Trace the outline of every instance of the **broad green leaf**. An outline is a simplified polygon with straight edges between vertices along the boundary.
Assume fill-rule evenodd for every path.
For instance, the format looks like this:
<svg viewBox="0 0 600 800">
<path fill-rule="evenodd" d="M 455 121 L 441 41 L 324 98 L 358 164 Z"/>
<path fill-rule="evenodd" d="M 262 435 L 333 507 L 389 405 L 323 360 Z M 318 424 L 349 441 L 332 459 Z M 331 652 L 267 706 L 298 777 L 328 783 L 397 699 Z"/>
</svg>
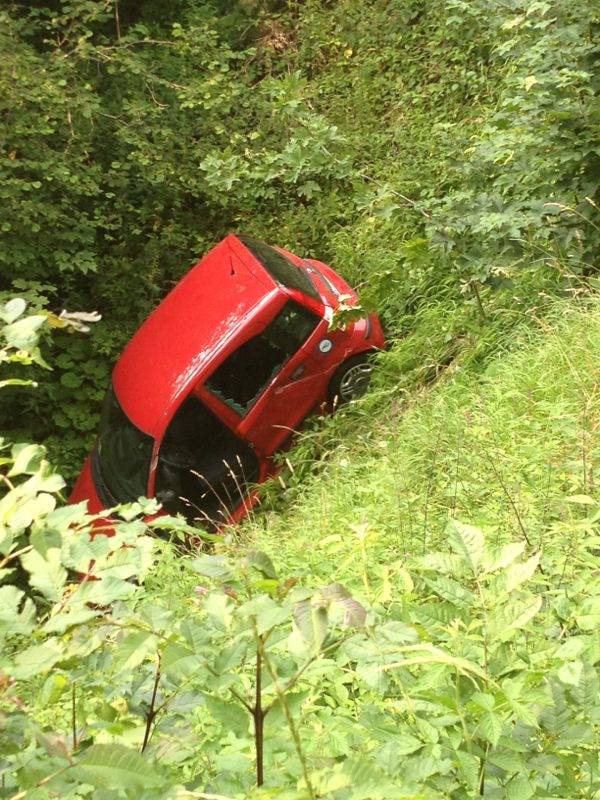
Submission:
<svg viewBox="0 0 600 800">
<path fill-rule="evenodd" d="M 338 583 L 332 583 L 322 589 L 321 594 L 327 604 L 334 603 L 344 610 L 344 624 L 348 627 L 363 627 L 367 616 L 366 611 L 362 605 L 351 595 L 345 587 Z"/>
<path fill-rule="evenodd" d="M 475 790 L 479 788 L 478 784 L 479 780 L 480 760 L 475 756 L 462 750 L 456 750 L 455 755 L 458 766 L 459 772 L 471 790 Z"/>
<path fill-rule="evenodd" d="M 16 587 L 11 585 L 0 586 L 0 633 L 5 635 L 14 634 L 26 635 L 33 631 L 35 623 L 35 608 L 31 599 L 25 597 L 25 593 Z"/>
<path fill-rule="evenodd" d="M 307 647 L 311 651 L 315 653 L 319 651 L 324 640 L 327 634 L 328 624 L 328 618 L 327 609 L 321 605 L 315 604 L 310 600 L 303 600 L 293 605 L 293 617 L 296 628 Z"/>
<path fill-rule="evenodd" d="M 531 578 L 535 572 L 539 564 L 540 554 L 536 553 L 524 562 L 513 563 L 506 571 L 506 591 L 509 593 Z"/>
<path fill-rule="evenodd" d="M 204 555 L 189 562 L 190 568 L 196 573 L 209 578 L 226 581 L 231 580 L 235 574 L 229 562 L 224 556 L 216 555 Z"/>
<path fill-rule="evenodd" d="M 50 617 L 43 626 L 42 630 L 46 633 L 63 633 L 71 627 L 77 626 L 89 621 L 94 618 L 100 616 L 101 612 L 88 608 L 79 608 L 62 612 Z"/>
<path fill-rule="evenodd" d="M 176 642 L 168 642 L 161 652 L 161 671 L 174 681 L 178 681 L 186 678 L 200 668 L 202 662 L 199 655 L 182 645 Z"/>
<path fill-rule="evenodd" d="M 597 505 L 597 501 L 593 498 L 587 495 L 579 494 L 575 495 L 572 495 L 565 498 L 567 502 L 575 504 L 584 505 Z"/>
<path fill-rule="evenodd" d="M 477 604 L 477 598 L 470 590 L 454 579 L 443 575 L 440 575 L 435 578 L 425 578 L 426 584 L 440 597 L 457 607 L 457 609 L 468 609 Z"/>
<path fill-rule="evenodd" d="M 572 696 L 583 710 L 588 714 L 593 715 L 597 715 L 600 704 L 600 676 L 597 668 L 587 661 L 584 660 L 578 681 L 571 691 Z"/>
<path fill-rule="evenodd" d="M 37 730 L 36 734 L 36 738 L 39 743 L 50 756 L 56 757 L 65 760 L 70 760 L 70 751 L 64 737 L 54 734 L 47 734 Z"/>
<path fill-rule="evenodd" d="M 575 618 L 579 628 L 584 631 L 594 631 L 600 628 L 600 597 L 589 597 L 584 600 Z"/>
<path fill-rule="evenodd" d="M 95 744 L 90 747 L 77 762 L 76 770 L 77 774 L 82 776 L 84 781 L 98 787 L 121 790 L 140 790 L 145 788 L 159 785 L 161 781 L 151 764 L 136 751 L 119 744 Z"/>
<path fill-rule="evenodd" d="M 45 557 L 35 550 L 31 550 L 23 555 L 21 559 L 23 566 L 30 574 L 30 584 L 41 592 L 47 599 L 55 602 L 60 599 L 67 580 L 67 572 L 61 561 L 61 551 L 57 549 L 49 549 Z"/>
<path fill-rule="evenodd" d="M 506 800 L 529 800 L 535 793 L 535 789 L 525 775 L 518 775 L 511 778 L 506 785 L 506 792 L 505 796 Z"/>
<path fill-rule="evenodd" d="M 250 550 L 246 553 L 245 560 L 248 566 L 253 568 L 260 572 L 265 578 L 275 580 L 277 579 L 277 575 L 275 569 L 271 560 L 264 552 L 256 550 Z"/>
<path fill-rule="evenodd" d="M 501 717 L 497 714 L 491 711 L 483 713 L 477 725 L 477 730 L 494 748 L 497 744 L 503 731 L 503 722 Z"/>
<path fill-rule="evenodd" d="M 4 327 L 4 335 L 8 344 L 20 350 L 30 351 L 37 343 L 39 337 L 38 330 L 45 323 L 47 319 L 45 315 L 33 315 L 18 320 Z"/>
<path fill-rule="evenodd" d="M 8 477 L 24 474 L 34 474 L 39 468 L 45 454 L 45 450 L 41 445 L 33 444 L 15 445 L 12 452 L 14 462 L 12 467 L 8 473 Z"/>
<path fill-rule="evenodd" d="M 562 683 L 573 686 L 578 684 L 582 674 L 583 668 L 583 664 L 581 661 L 565 662 L 559 669 L 557 674 Z"/>
<path fill-rule="evenodd" d="M 224 593 L 213 592 L 205 597 L 203 603 L 203 607 L 207 614 L 226 629 L 231 628 L 234 610 L 234 604 L 230 597 Z"/>
<path fill-rule="evenodd" d="M 40 645 L 32 646 L 17 654 L 14 660 L 14 666 L 10 671 L 16 679 L 23 680 L 46 672 L 50 669 L 60 660 L 63 654 L 62 649 L 57 639 L 53 638 Z"/>
<path fill-rule="evenodd" d="M 226 701 L 221 698 L 205 693 L 204 697 L 207 707 L 215 719 L 221 723 L 225 728 L 233 730 L 236 735 L 241 736 L 247 735 L 249 729 L 251 718 L 249 714 L 238 701 Z"/>
<path fill-rule="evenodd" d="M 15 297 L 8 301 L 0 310 L 0 318 L 9 325 L 19 318 L 24 312 L 27 306 L 27 304 L 25 300 L 19 297 Z"/>
<path fill-rule="evenodd" d="M 399 733 L 398 735 L 393 737 L 394 752 L 398 755 L 408 755 L 423 747 L 423 742 L 413 735 L 405 733 Z"/>
<path fill-rule="evenodd" d="M 24 498 L 14 498 L 15 501 L 11 508 L 7 508 L 4 513 L 0 513 L 14 531 L 22 531 L 30 526 L 35 520 L 40 518 L 53 511 L 56 505 L 56 499 L 50 494 L 43 493 L 39 494 L 33 494 Z M 10 499 L 8 494 L 4 499 Z"/>
<path fill-rule="evenodd" d="M 524 600 L 512 599 L 504 606 L 491 614 L 488 623 L 488 634 L 492 641 L 496 638 L 502 641 L 508 641 L 519 630 L 526 626 L 540 610 L 543 602 L 542 596 L 538 595 Z"/>
<path fill-rule="evenodd" d="M 486 557 L 485 562 L 485 572 L 488 573 L 507 568 L 519 556 L 523 553 L 526 544 L 524 541 L 505 545 L 498 551 Z"/>
<path fill-rule="evenodd" d="M 290 607 L 287 605 L 282 606 L 270 597 L 266 595 L 260 595 L 239 607 L 237 613 L 241 616 L 250 616 L 255 618 L 258 634 L 261 635 L 267 632 L 273 628 L 291 619 Z"/>
<path fill-rule="evenodd" d="M 89 581 L 78 588 L 78 597 L 80 601 L 102 606 L 110 605 L 113 601 L 126 599 L 136 592 L 136 587 L 131 583 L 125 580 L 108 576 L 97 580 Z M 95 569 L 93 574 L 97 574 Z"/>
<path fill-rule="evenodd" d="M 486 679 L 486 673 L 476 664 L 464 658 L 455 656 L 427 642 L 423 643 L 398 647 L 396 652 L 410 654 L 409 657 L 378 667 L 382 670 L 388 670 L 426 664 L 444 664 L 454 668 L 465 674 L 473 674 Z"/>
<path fill-rule="evenodd" d="M 463 557 L 470 566 L 473 573 L 477 574 L 481 562 L 485 552 L 485 541 L 483 533 L 477 527 L 462 523 L 456 520 L 452 520 L 448 525 L 447 530 L 448 538 L 450 545 L 454 551 Z"/>
<path fill-rule="evenodd" d="M 150 632 L 142 630 L 137 630 L 128 634 L 117 643 L 113 656 L 113 668 L 118 672 L 133 670 L 143 662 L 149 654 L 155 653 L 158 641 L 157 637 Z"/>
</svg>

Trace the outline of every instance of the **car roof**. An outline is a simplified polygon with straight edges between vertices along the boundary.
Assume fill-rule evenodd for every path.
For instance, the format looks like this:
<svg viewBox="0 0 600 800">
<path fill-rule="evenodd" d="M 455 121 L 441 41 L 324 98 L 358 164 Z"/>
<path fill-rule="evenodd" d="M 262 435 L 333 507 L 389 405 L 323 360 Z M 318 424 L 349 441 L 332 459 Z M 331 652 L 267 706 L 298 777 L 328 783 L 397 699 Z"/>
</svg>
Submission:
<svg viewBox="0 0 600 800">
<path fill-rule="evenodd" d="M 249 320 L 261 316 L 278 297 L 286 293 L 234 235 L 230 234 L 210 251 L 189 271 L 138 329 L 124 350 L 113 371 L 113 386 L 124 411 L 137 427 L 156 438 L 161 436 L 174 410 L 195 384 L 207 374 L 220 353 Z"/>
</svg>

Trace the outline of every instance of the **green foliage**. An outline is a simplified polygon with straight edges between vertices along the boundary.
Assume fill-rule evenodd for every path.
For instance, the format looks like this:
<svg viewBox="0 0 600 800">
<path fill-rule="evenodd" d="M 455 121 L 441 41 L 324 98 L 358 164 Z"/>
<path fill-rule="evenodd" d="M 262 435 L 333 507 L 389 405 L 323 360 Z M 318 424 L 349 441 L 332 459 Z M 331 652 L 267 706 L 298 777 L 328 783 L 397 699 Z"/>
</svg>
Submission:
<svg viewBox="0 0 600 800">
<path fill-rule="evenodd" d="M 517 265 L 521 269 L 537 263 L 539 257 L 561 263 L 565 273 L 587 276 L 597 268 L 597 197 L 600 163 L 596 146 L 600 107 L 597 95 L 597 44 L 593 37 L 599 21 L 597 4 L 588 2 L 575 6 L 562 2 L 534 2 L 492 6 L 486 2 L 449 1 L 450 24 L 465 34 L 485 24 L 493 38 L 492 59 L 505 65 L 505 78 L 496 108 L 486 118 L 479 134 L 469 148 L 462 184 L 433 205 L 429 227 L 433 241 L 449 253 L 464 280 L 482 282 L 509 278 Z"/>
<path fill-rule="evenodd" d="M 1 148 L 0 389 L 0 566 L 0 796 L 20 798 L 256 798 L 354 800 L 385 798 L 584 798 L 599 793 L 599 623 L 597 469 L 599 314 L 594 302 L 555 304 L 556 296 L 584 296 L 597 285 L 598 203 L 597 9 L 594 3 L 388 0 L 289 3 L 73 2 L 41 4 L 6 3 L 0 17 Z M 232 227 L 332 263 L 361 291 L 361 306 L 378 308 L 394 346 L 378 358 L 375 392 L 309 429 L 287 460 L 285 505 L 277 484 L 266 489 L 262 508 L 235 539 L 232 532 L 190 554 L 179 547 L 193 532 L 179 519 L 140 520 L 158 509 L 147 500 L 113 510 L 115 536 L 90 535 L 104 523 L 81 507 L 62 506 L 64 481 L 48 462 L 56 459 L 67 476 L 75 474 L 93 435 L 111 364 L 135 327 L 196 258 Z M 105 319 L 84 337 L 71 335 L 91 321 L 64 308 L 97 308 Z M 56 328 L 50 357 L 44 331 Z"/>
</svg>

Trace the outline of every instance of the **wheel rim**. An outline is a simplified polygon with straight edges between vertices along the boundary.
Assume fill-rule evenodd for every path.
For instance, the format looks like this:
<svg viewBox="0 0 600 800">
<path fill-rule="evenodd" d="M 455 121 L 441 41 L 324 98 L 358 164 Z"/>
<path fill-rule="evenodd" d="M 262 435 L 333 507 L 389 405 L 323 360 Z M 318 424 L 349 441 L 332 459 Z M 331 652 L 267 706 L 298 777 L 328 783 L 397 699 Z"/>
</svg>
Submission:
<svg viewBox="0 0 600 800">
<path fill-rule="evenodd" d="M 364 395 L 369 386 L 372 371 L 372 367 L 369 364 L 364 363 L 358 364 L 351 367 L 345 372 L 340 381 L 339 393 L 342 400 L 347 401 L 355 399 Z"/>
</svg>

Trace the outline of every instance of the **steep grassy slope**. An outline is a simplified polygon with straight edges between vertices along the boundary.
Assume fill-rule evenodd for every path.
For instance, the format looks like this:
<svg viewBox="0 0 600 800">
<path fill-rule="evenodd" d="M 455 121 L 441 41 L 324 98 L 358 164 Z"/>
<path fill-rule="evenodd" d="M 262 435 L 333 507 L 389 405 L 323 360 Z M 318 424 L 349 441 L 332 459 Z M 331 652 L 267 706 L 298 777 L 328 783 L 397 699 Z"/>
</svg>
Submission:
<svg viewBox="0 0 600 800">
<path fill-rule="evenodd" d="M 567 572 L 575 566 L 569 557 L 572 527 L 592 501 L 568 499 L 574 495 L 598 496 L 596 476 L 600 458 L 600 309 L 594 304 L 560 304 L 546 319 L 522 328 L 506 346 L 501 346 L 482 373 L 467 361 L 468 350 L 440 372 L 434 384 L 407 390 L 394 378 L 399 353 L 383 355 L 378 390 L 328 423 L 325 431 L 307 435 L 320 441 L 321 455 L 312 475 L 305 471 L 297 482 L 290 474 L 292 498 L 284 513 L 271 513 L 252 534 L 279 561 L 305 574 L 361 585 L 361 569 L 357 569 L 358 531 L 366 530 L 364 567 L 376 597 L 381 588 L 382 570 L 392 563 L 445 547 L 445 526 L 451 517 L 486 528 L 494 542 L 522 540 L 552 560 L 564 554 Z M 418 344 L 409 337 L 402 346 L 406 354 Z"/>
</svg>

